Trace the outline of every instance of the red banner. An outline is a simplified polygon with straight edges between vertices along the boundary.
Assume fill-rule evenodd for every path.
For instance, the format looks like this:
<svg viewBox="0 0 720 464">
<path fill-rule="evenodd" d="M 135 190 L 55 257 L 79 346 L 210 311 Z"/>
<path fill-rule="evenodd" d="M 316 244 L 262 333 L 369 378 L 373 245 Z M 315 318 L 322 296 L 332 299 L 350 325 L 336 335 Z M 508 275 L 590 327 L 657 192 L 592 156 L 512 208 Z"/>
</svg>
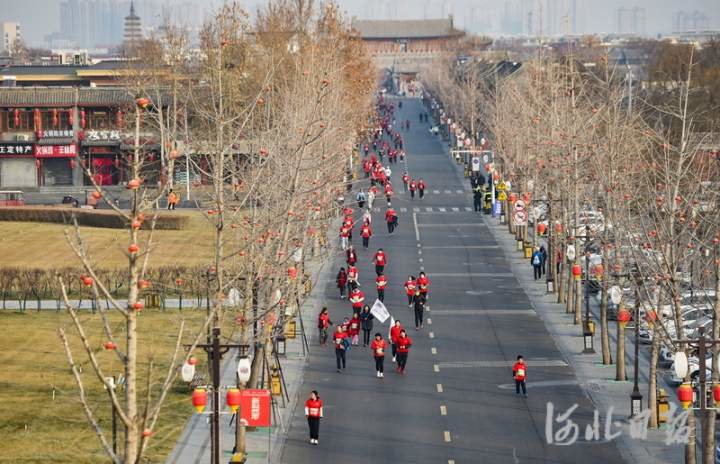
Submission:
<svg viewBox="0 0 720 464">
<path fill-rule="evenodd" d="M 271 424 L 271 394 L 270 390 L 262 389 L 247 389 L 241 391 L 241 418 L 242 424 L 252 427 L 269 427 Z"/>
<path fill-rule="evenodd" d="M 75 157 L 77 154 L 76 144 L 72 144 L 70 145 L 35 145 L 35 156 L 38 158 L 58 158 Z"/>
</svg>

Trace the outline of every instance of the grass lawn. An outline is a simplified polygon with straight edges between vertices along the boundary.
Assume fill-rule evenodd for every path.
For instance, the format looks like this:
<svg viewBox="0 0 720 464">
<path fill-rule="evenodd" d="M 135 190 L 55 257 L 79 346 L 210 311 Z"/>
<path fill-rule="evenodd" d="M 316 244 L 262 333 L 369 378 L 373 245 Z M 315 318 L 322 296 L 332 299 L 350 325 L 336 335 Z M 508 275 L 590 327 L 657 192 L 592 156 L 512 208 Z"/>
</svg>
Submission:
<svg viewBox="0 0 720 464">
<path fill-rule="evenodd" d="M 3 364 L 0 375 L 0 435 L 3 439 L 0 463 L 62 462 L 75 464 L 109 462 L 98 440 L 87 423 L 79 401 L 75 383 L 69 369 L 57 332 L 58 328 L 64 327 L 73 344 L 75 361 L 82 364 L 86 390 L 107 437 L 111 441 L 110 403 L 79 345 L 74 327 L 67 312 L 42 311 L 44 312 L 4 313 L 0 315 L 3 331 L 0 350 L 3 354 Z M 181 318 L 186 320 L 186 334 L 194 333 L 202 322 L 204 312 L 168 310 L 164 312 L 147 310 L 141 313 L 140 331 L 141 362 L 146 363 L 151 355 L 157 368 L 154 378 L 154 389 L 162 382 Z M 164 462 L 187 420 L 194 412 L 190 402 L 190 391 L 179 379 L 167 399 L 144 462 Z M 106 375 L 120 374 L 120 365 L 114 354 L 102 349 L 103 340 L 99 316 L 86 313 L 82 316 Z M 121 331 L 124 324 L 120 317 L 113 317 L 115 331 Z M 198 352 L 198 371 L 204 372 L 205 358 Z M 146 369 L 145 364 L 140 370 L 144 380 Z M 122 433 L 118 439 L 122 444 Z"/>
<path fill-rule="evenodd" d="M 79 266 L 80 263 L 67 242 L 64 234 L 68 227 L 60 224 L 0 221 L 0 247 L 3 251 L 0 259 L 1 265 L 23 268 L 39 268 L 46 269 Z M 183 230 L 156 230 L 153 237 L 153 249 L 150 260 L 150 266 L 160 266 L 180 264 L 190 267 L 209 263 L 212 257 L 214 229 L 199 211 L 184 210 L 177 213 L 190 216 L 190 220 L 187 228 Z M 128 245 L 128 230 L 119 229 L 81 227 L 81 234 L 91 253 L 92 259 L 103 268 L 111 268 L 128 265 L 124 252 Z M 144 238 L 148 233 L 140 233 Z"/>
</svg>

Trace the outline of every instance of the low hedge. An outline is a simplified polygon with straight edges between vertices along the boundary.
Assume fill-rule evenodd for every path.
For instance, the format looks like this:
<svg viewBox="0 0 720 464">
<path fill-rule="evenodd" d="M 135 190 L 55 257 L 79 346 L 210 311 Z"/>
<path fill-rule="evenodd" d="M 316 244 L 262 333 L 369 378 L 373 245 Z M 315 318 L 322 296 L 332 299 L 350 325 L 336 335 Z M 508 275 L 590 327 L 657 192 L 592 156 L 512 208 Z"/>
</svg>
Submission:
<svg viewBox="0 0 720 464">
<path fill-rule="evenodd" d="M 44 207 L 24 206 L 22 207 L 0 207 L 0 221 L 40 222 L 49 223 L 72 224 L 74 215 L 77 220 L 78 224 L 82 226 L 123 229 L 129 226 L 128 222 L 114 211 L 86 209 L 67 207 Z M 184 215 L 172 213 L 159 214 L 154 229 L 163 230 L 181 230 L 186 228 L 190 218 Z M 149 228 L 151 216 L 148 215 L 147 224 Z"/>
</svg>

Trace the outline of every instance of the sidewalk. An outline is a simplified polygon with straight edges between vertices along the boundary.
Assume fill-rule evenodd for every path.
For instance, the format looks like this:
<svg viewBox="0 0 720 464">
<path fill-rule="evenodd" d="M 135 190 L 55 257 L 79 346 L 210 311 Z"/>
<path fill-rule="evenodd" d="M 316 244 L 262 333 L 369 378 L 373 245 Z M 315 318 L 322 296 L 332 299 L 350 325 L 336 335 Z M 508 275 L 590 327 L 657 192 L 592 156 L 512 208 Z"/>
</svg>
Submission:
<svg viewBox="0 0 720 464">
<path fill-rule="evenodd" d="M 565 313 L 565 305 L 556 303 L 558 296 L 554 293 L 547 293 L 545 279 L 534 280 L 529 262 L 520 251 L 516 251 L 515 237 L 507 233 L 507 226 L 483 214 L 483 220 L 510 262 L 513 274 L 532 302 L 534 309 L 543 320 L 546 327 L 553 337 L 558 347 L 574 370 L 576 378 L 598 410 L 602 419 L 612 410 L 614 420 L 626 424 L 630 406 L 630 395 L 633 385 L 632 380 L 621 382 L 615 381 L 615 365 L 601 365 L 599 323 L 594 340 L 596 354 L 582 354 L 583 342 L 581 326 L 573 324 L 573 315 Z M 625 460 L 634 463 L 681 463 L 684 455 L 684 447 L 676 444 L 669 446 L 665 444 L 666 430 L 649 430 L 646 440 L 632 439 L 624 426 L 624 433 L 614 440 Z M 647 408 L 647 386 L 649 367 L 649 350 L 646 344 L 640 347 L 639 372 L 639 385 L 643 398 L 643 407 Z M 634 340 L 630 330 L 626 330 L 626 367 L 628 380 L 633 378 Z M 674 388 L 666 383 L 663 370 L 658 369 L 658 388 L 663 388 L 674 402 Z M 616 344 L 614 322 L 610 322 L 611 352 L 615 358 Z M 599 306 L 594 297 L 591 301 L 591 311 L 595 320 L 599 320 Z M 580 423 L 582 432 L 584 424 Z"/>
<path fill-rule="evenodd" d="M 303 381 L 303 375 L 309 353 L 303 346 L 300 321 L 301 317 L 310 348 L 316 347 L 315 339 L 316 333 L 316 315 L 322 306 L 326 287 L 334 278 L 331 264 L 335 255 L 310 262 L 307 268 L 315 283 L 311 293 L 305 300 L 299 312 L 296 339 L 287 339 L 286 355 L 280 357 L 282 370 L 289 400 L 279 397 L 274 398 L 276 404 L 273 408 L 272 426 L 268 428 L 259 428 L 246 434 L 247 464 L 267 464 L 279 462 L 294 410 L 298 400 L 305 397 L 305 392 L 300 391 Z M 166 460 L 166 464 L 204 464 L 210 461 L 210 416 L 206 414 L 194 414 L 188 395 L 188 421 L 173 450 Z M 221 453 L 220 460 L 225 463 L 229 462 L 235 439 L 235 424 L 229 425 L 231 415 L 221 415 Z M 224 356 L 221 377 L 221 384 L 235 386 L 237 357 L 234 350 Z M 335 253 L 335 247 L 331 244 L 331 253 Z M 208 410 L 212 407 L 208 403 Z"/>
</svg>

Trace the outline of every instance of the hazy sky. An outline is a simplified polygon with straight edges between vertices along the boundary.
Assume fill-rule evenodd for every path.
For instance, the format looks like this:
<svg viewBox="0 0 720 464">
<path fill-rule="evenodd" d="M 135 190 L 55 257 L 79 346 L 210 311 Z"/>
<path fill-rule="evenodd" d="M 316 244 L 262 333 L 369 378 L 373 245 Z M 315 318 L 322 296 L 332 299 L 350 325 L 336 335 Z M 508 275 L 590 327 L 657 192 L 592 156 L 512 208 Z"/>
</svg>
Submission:
<svg viewBox="0 0 720 464">
<path fill-rule="evenodd" d="M 691 13 L 699 11 L 707 17 L 706 26 L 712 29 L 720 29 L 720 0 L 395 0 L 339 0 L 340 7 L 350 15 L 371 19 L 390 18 L 403 19 L 446 16 L 452 12 L 457 26 L 476 32 L 500 35 L 514 31 L 524 32 L 530 27 L 536 34 L 541 26 L 545 36 L 570 31 L 570 20 L 563 19 L 571 10 L 574 1 L 576 6 L 575 32 L 584 33 L 592 32 L 605 33 L 617 32 L 617 8 L 645 8 L 645 32 L 650 35 L 671 32 L 674 24 L 673 19 L 677 12 L 684 11 Z M 0 0 L 0 21 L 19 21 L 26 41 L 33 45 L 40 45 L 45 34 L 59 30 L 59 0 Z M 135 0 L 140 11 L 144 2 L 173 3 L 187 2 L 196 4 L 208 11 L 222 3 L 222 0 Z M 248 10 L 253 11 L 265 0 L 245 0 Z"/>
</svg>

